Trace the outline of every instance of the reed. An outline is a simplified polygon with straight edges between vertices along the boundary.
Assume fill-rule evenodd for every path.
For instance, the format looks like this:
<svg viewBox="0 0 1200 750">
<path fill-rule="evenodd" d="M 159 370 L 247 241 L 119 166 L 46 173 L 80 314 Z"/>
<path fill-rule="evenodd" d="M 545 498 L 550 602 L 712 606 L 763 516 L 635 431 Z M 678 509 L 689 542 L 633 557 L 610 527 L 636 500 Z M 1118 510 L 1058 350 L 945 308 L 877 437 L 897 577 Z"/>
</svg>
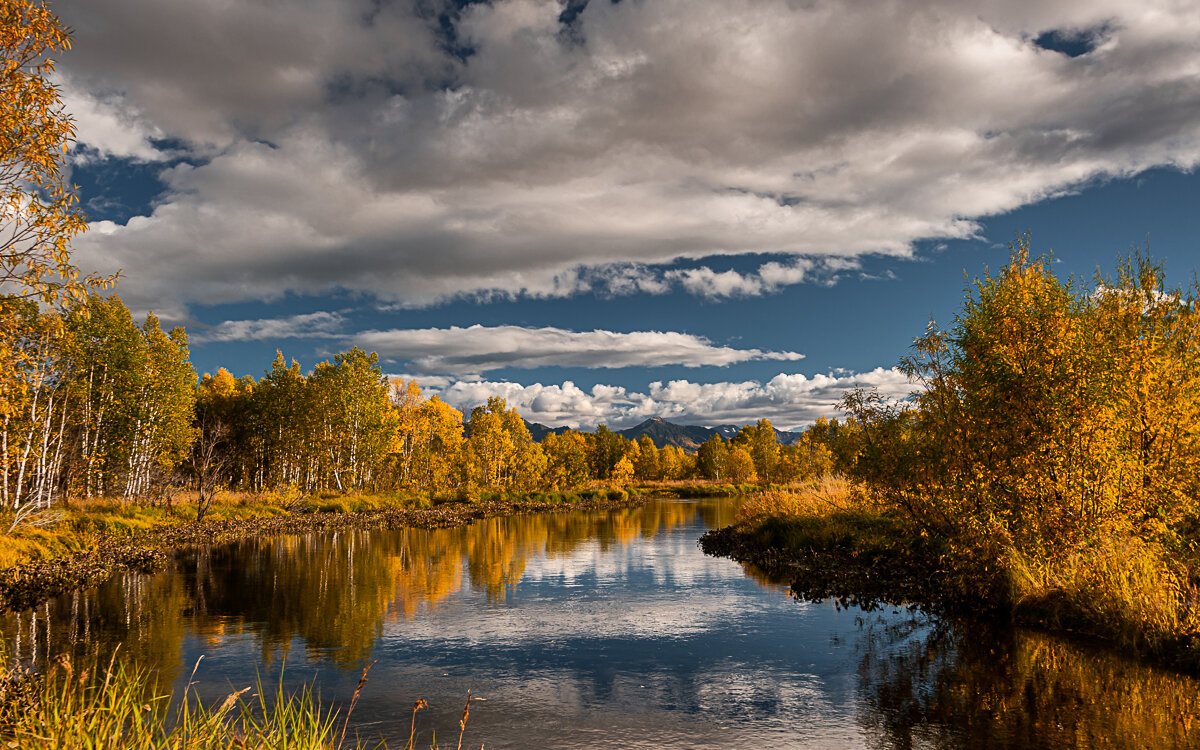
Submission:
<svg viewBox="0 0 1200 750">
<path fill-rule="evenodd" d="M 0 666 L 0 745 L 35 750 L 204 750 L 222 748 L 245 750 L 340 750 L 387 747 L 386 740 L 370 743 L 346 736 L 350 719 L 371 667 L 366 667 L 344 716 L 322 702 L 310 685 L 288 693 L 281 682 L 272 690 L 258 680 L 254 686 L 231 692 L 220 703 L 204 704 L 194 692 L 194 684 L 190 679 L 178 700 L 159 689 L 153 672 L 112 659 L 101 669 L 78 669 L 64 656 L 47 673 L 37 676 L 15 667 Z M 413 726 L 404 750 L 415 750 L 415 707 Z M 466 709 L 460 724 L 459 749 L 467 719 Z M 416 707 L 428 705 L 421 699 Z"/>
</svg>

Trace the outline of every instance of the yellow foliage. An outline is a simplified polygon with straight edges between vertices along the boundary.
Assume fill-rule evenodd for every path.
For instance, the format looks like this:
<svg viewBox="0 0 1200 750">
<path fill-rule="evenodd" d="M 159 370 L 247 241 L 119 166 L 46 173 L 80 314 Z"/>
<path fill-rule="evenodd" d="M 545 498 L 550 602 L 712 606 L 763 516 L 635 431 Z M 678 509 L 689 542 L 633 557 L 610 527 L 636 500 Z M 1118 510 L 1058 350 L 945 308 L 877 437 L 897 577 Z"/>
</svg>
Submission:
<svg viewBox="0 0 1200 750">
<path fill-rule="evenodd" d="M 50 55 L 70 48 L 69 32 L 43 3 L 32 0 L 1 0 L 0 5 L 0 238 L 0 283 L 15 283 L 21 296 L 52 303 L 84 298 L 90 286 L 110 286 L 116 278 L 81 277 L 70 258 L 70 240 L 87 227 L 63 163 L 74 140 L 74 122 L 63 109 L 58 88 L 51 82 L 56 63 Z"/>
</svg>

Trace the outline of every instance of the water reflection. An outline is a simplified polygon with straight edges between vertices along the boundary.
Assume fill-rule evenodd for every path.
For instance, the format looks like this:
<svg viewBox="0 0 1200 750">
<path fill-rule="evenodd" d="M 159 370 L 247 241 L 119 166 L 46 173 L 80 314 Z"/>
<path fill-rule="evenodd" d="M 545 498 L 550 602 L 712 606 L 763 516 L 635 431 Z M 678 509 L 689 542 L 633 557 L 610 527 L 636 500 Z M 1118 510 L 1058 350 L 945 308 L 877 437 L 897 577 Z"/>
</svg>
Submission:
<svg viewBox="0 0 1200 750">
<path fill-rule="evenodd" d="M 1196 679 L 1125 659 L 1110 652 L 1083 648 L 1048 634 L 983 627 L 963 628 L 934 627 L 920 619 L 878 628 L 860 642 L 860 720 L 878 748 L 1200 748 L 1200 694 Z"/>
<path fill-rule="evenodd" d="M 421 732 L 455 727 L 468 688 L 482 700 L 472 708 L 472 746 L 661 747 L 1178 747 L 1199 746 L 1197 681 L 1031 633 L 965 633 L 904 611 L 839 611 L 831 604 L 799 603 L 763 574 L 700 553 L 694 542 L 706 528 L 729 524 L 734 510 L 728 501 L 656 502 L 643 508 L 492 519 L 455 529 L 342 532 L 257 540 L 189 551 L 170 569 L 153 575 L 124 574 L 93 590 L 71 594 L 21 614 L 0 616 L 0 631 L 21 660 L 41 665 L 62 651 L 122 654 L 182 685 L 203 653 L 197 680 L 210 698 L 254 681 L 256 669 L 274 680 L 286 660 L 286 681 L 317 680 L 326 699 L 344 700 L 352 693 L 362 664 L 379 660 L 354 716 L 363 735 L 408 738 L 409 705 L 420 696 L 434 705 L 421 719 Z"/>
<path fill-rule="evenodd" d="M 5 634 L 17 659 L 40 668 L 60 653 L 97 654 L 105 660 L 118 645 L 124 656 L 157 669 L 177 672 L 185 632 L 215 646 L 228 637 L 251 633 L 257 638 L 264 663 L 288 653 L 295 642 L 302 643 L 310 656 L 324 656 L 348 668 L 361 668 L 389 620 L 411 620 L 466 587 L 485 594 L 488 605 L 499 606 L 524 575 L 527 559 L 568 557 L 585 544 L 597 545 L 602 553 L 695 519 L 698 505 L 660 503 L 644 508 L 621 509 L 605 513 L 560 513 L 488 519 L 469 526 L 446 529 L 347 531 L 242 541 L 215 547 L 196 548 L 180 554 L 172 569 L 154 574 L 122 573 L 95 589 L 65 595 L 24 613 L 0 615 L 0 633 Z"/>
</svg>

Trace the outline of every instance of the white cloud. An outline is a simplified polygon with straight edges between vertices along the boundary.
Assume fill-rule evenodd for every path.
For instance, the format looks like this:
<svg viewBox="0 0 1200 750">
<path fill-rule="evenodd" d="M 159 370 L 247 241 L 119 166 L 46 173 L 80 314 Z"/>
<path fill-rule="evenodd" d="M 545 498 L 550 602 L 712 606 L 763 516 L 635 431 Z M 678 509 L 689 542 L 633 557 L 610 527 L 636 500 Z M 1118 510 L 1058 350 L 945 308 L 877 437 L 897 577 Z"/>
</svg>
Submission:
<svg viewBox="0 0 1200 750">
<path fill-rule="evenodd" d="M 971 237 L 979 219 L 1068 191 L 1097 178 L 1134 174 L 1153 166 L 1192 168 L 1200 162 L 1200 6 L 1170 0 L 1075 2 L 790 2 L 786 0 L 677 0 L 587 4 L 568 34 L 557 21 L 562 6 L 551 0 L 499 0 L 462 9 L 415 1 L 315 0 L 267 5 L 206 0 L 61 0 L 55 8 L 76 31 L 75 47 L 60 63 L 81 113 L 81 140 L 103 154 L 150 159 L 148 134 L 182 141 L 197 163 L 169 171 L 166 191 L 151 214 L 121 225 L 101 224 L 77 243 L 79 262 L 97 270 L 126 269 L 121 293 L 136 307 L 228 302 L 348 288 L 408 307 L 467 293 L 564 297 L 595 286 L 583 269 L 616 268 L 606 288 L 616 293 L 661 292 L 668 281 L 712 297 L 758 294 L 812 278 L 804 263 L 767 265 L 752 275 L 692 268 L 673 276 L 629 270 L 722 254 L 772 253 L 838 260 L 870 253 L 909 254 L 914 240 Z M 1099 37 L 1095 50 L 1075 59 L 1037 46 L 1031 40 L 1052 29 Z M 456 57 L 455 44 L 474 50 Z"/>
<path fill-rule="evenodd" d="M 670 272 L 671 278 L 680 280 L 684 288 L 690 292 L 699 296 L 715 297 L 759 296 L 763 290 L 763 284 L 760 278 L 752 275 L 744 275 L 732 270 L 716 272 L 706 266 L 701 268 L 680 270 Z"/>
<path fill-rule="evenodd" d="M 103 96 L 83 89 L 67 78 L 58 81 L 65 110 L 74 118 L 77 142 L 85 144 L 87 148 L 75 152 L 72 160 L 76 163 L 116 157 L 144 161 L 160 161 L 168 156 L 153 145 L 153 139 L 163 138 L 163 131 L 132 110 L 130 100 L 117 95 Z"/>
<path fill-rule="evenodd" d="M 288 338 L 331 338 L 339 335 L 345 323 L 344 317 L 338 312 L 319 312 L 268 319 L 246 320 L 229 320 L 207 330 L 200 329 L 191 335 L 192 342 L 199 344 L 213 342 L 258 341 Z"/>
<path fill-rule="evenodd" d="M 835 283 L 841 272 L 858 268 L 860 263 L 855 259 L 836 258 L 798 258 L 785 264 L 773 261 L 760 265 L 755 273 L 745 274 L 732 270 L 717 272 L 706 266 L 696 268 L 671 270 L 663 273 L 663 284 L 668 286 L 674 281 L 692 294 L 712 299 L 759 296 L 765 293 L 773 293 L 786 286 L 808 282 Z"/>
<path fill-rule="evenodd" d="M 781 373 L 767 381 L 696 383 L 686 380 L 651 383 L 643 393 L 621 387 L 599 384 L 586 391 L 570 381 L 551 385 L 477 381 L 459 381 L 438 388 L 429 383 L 428 388 L 464 412 L 494 396 L 501 396 L 527 420 L 552 426 L 565 425 L 590 429 L 601 423 L 620 429 L 658 415 L 674 422 L 707 425 L 729 424 L 744 425 L 765 417 L 783 430 L 813 423 L 820 416 L 839 416 L 837 405 L 844 393 L 855 388 L 876 388 L 885 398 L 901 400 L 919 388 L 897 369 L 877 368 L 869 372 L 806 375 Z"/>
<path fill-rule="evenodd" d="M 678 332 L 638 331 L 624 333 L 602 330 L 576 332 L 554 327 L 488 326 L 475 325 L 468 327 L 378 330 L 361 332 L 346 337 L 347 341 L 367 350 L 378 352 L 385 360 L 406 361 L 416 373 L 465 375 L 505 368 L 530 369 L 551 366 L 595 368 L 653 367 L 675 365 L 688 367 L 719 366 L 762 360 L 797 361 L 804 357 L 799 353 L 718 346 L 703 337 Z"/>
</svg>

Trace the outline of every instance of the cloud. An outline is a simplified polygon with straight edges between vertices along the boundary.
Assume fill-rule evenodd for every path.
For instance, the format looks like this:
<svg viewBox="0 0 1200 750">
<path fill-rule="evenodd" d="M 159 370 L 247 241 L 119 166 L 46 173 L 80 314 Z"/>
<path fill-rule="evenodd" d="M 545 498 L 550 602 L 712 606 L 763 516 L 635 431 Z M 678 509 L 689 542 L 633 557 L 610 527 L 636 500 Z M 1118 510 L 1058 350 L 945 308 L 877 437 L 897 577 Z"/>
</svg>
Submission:
<svg viewBox="0 0 1200 750">
<path fill-rule="evenodd" d="M 810 424 L 819 417 L 839 416 L 837 405 L 844 392 L 857 388 L 875 388 L 888 399 L 903 399 L 919 388 L 897 369 L 877 368 L 869 372 L 806 375 L 781 373 L 767 381 L 697 383 L 686 380 L 650 383 L 643 393 L 622 387 L 599 384 L 586 391 L 570 381 L 551 385 L 479 381 L 460 381 L 428 389 L 465 412 L 495 396 L 501 396 L 527 420 L 552 426 L 565 425 L 589 429 L 601 424 L 623 429 L 657 415 L 679 423 L 711 425 L 725 424 L 744 425 L 766 417 L 782 430 Z"/>
<path fill-rule="evenodd" d="M 331 338 L 339 336 L 346 321 L 340 313 L 323 311 L 277 318 L 249 320 L 229 320 L 207 330 L 199 329 L 190 336 L 193 343 L 262 341 L 289 338 Z"/>
<path fill-rule="evenodd" d="M 842 272 L 860 267 L 859 261 L 852 258 L 799 258 L 787 263 L 773 261 L 760 265 L 756 273 L 744 274 L 734 270 L 716 271 L 707 266 L 666 271 L 663 275 L 664 286 L 675 282 L 692 294 L 712 299 L 760 296 L 764 294 L 777 292 L 783 287 L 803 283 L 820 283 L 828 285 L 836 282 Z"/>
<path fill-rule="evenodd" d="M 100 222 L 77 242 L 77 259 L 92 270 L 126 269 L 121 291 L 134 307 L 230 302 L 351 289 L 400 306 L 424 305 L 458 295 L 565 296 L 598 288 L 588 270 L 607 269 L 609 291 L 660 293 L 668 283 L 711 297 L 752 295 L 815 279 L 805 264 L 877 253 L 908 256 L 916 240 L 973 237 L 980 219 L 1076 189 L 1097 179 L 1132 175 L 1156 165 L 1188 169 L 1200 164 L 1200 9 L 1170 0 L 1075 2 L 791 2 L 787 0 L 664 0 L 642 3 L 591 2 L 564 28 L 557 0 L 500 0 L 461 7 L 447 2 L 328 0 L 266 4 L 181 0 L 60 0 L 55 9 L 76 30 L 75 47 L 59 64 L 81 114 L 82 145 L 110 158 L 153 158 L 149 136 L 180 144 L 189 162 L 164 171 L 165 191 L 150 214 L 119 224 Z M 692 267 L 708 256 L 766 253 L 799 257 L 749 274 Z M 1088 39 L 1069 55 L 1037 39 Z"/>
<path fill-rule="evenodd" d="M 639 331 L 625 333 L 602 330 L 576 332 L 554 327 L 488 326 L 475 325 L 468 327 L 378 330 L 366 331 L 347 336 L 346 340 L 367 350 L 378 352 L 382 358 L 407 362 L 415 373 L 472 375 L 503 368 L 531 369 L 550 366 L 596 368 L 654 367 L 676 365 L 688 367 L 719 366 L 762 360 L 797 361 L 804 357 L 799 353 L 718 346 L 703 337 L 677 332 Z"/>
<path fill-rule="evenodd" d="M 73 152 L 72 160 L 76 165 L 104 159 L 121 158 L 144 162 L 164 160 L 168 155 L 152 144 L 154 140 L 163 138 L 163 132 L 131 108 L 130 102 L 123 97 L 112 95 L 106 97 L 87 91 L 68 79 L 58 80 L 63 105 L 75 121 L 77 142 L 86 146 Z"/>
</svg>

